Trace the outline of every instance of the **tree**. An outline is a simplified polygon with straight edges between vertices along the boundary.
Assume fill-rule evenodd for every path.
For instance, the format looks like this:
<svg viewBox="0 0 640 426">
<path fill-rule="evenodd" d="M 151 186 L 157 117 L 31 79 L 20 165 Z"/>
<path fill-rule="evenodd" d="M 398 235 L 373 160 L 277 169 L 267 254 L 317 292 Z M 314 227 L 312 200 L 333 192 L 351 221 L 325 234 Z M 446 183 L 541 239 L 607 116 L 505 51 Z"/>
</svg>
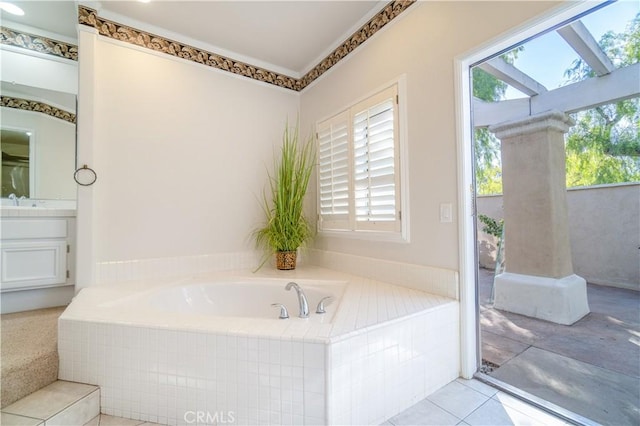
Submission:
<svg viewBox="0 0 640 426">
<path fill-rule="evenodd" d="M 500 141 L 486 128 L 476 128 L 474 134 L 474 144 L 476 163 L 476 182 L 477 192 L 481 194 L 493 194 L 502 192 L 501 166 L 500 149 Z M 473 86 L 473 95 L 474 97 L 487 102 L 495 102 L 503 99 L 505 93 L 507 88 L 507 84 L 491 75 L 479 68 L 473 68 L 472 72 Z M 519 47 L 500 56 L 507 62 L 513 64 L 519 52 L 523 50 L 523 47 Z"/>
<path fill-rule="evenodd" d="M 566 137 L 567 173 L 567 187 L 635 181 L 640 180 L 640 99 L 635 98 L 573 114 L 576 125 L 572 127 Z M 502 182 L 499 141 L 486 129 L 475 129 L 476 185 L 478 194 L 493 194 L 502 192 Z M 601 37 L 600 46 L 617 68 L 640 62 L 640 14 L 638 14 L 622 33 L 608 32 Z M 507 87 L 505 83 L 479 69 L 473 68 L 473 95 L 481 100 L 492 102 L 500 101 L 503 97 Z M 595 77 L 595 72 L 581 59 L 577 59 L 565 73 L 568 82 L 576 82 L 589 78 Z M 502 57 L 512 64 L 519 51 L 523 50 L 522 46 Z"/>
<path fill-rule="evenodd" d="M 640 181 L 640 98 L 634 98 L 580 112 L 573 115 L 576 125 L 571 128 L 566 139 L 567 169 L 567 187 L 636 181 Z M 640 13 L 629 24 L 623 33 L 606 32 L 598 43 L 617 68 L 640 62 Z M 571 83 L 594 77 L 596 73 L 581 59 L 577 59 L 564 74 Z"/>
</svg>

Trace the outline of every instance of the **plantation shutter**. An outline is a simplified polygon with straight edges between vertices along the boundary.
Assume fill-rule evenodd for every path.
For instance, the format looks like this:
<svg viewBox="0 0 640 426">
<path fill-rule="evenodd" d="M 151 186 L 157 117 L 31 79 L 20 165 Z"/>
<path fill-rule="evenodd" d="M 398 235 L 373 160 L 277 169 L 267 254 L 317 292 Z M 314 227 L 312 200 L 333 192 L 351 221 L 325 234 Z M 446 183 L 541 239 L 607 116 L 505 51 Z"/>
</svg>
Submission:
<svg viewBox="0 0 640 426">
<path fill-rule="evenodd" d="M 324 121 L 317 124 L 318 157 L 318 230 L 349 231 L 366 231 L 372 236 L 379 232 L 401 233 L 400 196 L 400 173 L 398 117 L 398 85 L 394 84 L 386 89 L 352 106 L 348 109 Z"/>
<path fill-rule="evenodd" d="M 321 229 L 329 229 L 344 230 L 349 229 L 350 197 L 350 178 L 351 172 L 350 157 L 350 140 L 349 111 L 345 111 L 318 125 L 318 144 L 319 176 L 318 181 L 320 225 Z"/>
<path fill-rule="evenodd" d="M 355 229 L 388 231 L 399 230 L 398 209 L 399 182 L 398 151 L 397 122 L 397 88 L 394 86 L 355 106 L 353 110 L 353 149 L 354 155 L 353 164 Z"/>
</svg>

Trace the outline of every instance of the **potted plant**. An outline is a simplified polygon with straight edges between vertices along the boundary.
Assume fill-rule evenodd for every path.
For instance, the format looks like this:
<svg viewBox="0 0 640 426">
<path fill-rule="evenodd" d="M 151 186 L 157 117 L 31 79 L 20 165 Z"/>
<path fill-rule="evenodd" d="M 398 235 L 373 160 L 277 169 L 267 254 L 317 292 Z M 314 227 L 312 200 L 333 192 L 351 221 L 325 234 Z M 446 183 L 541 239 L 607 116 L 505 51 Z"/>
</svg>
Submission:
<svg viewBox="0 0 640 426">
<path fill-rule="evenodd" d="M 287 122 L 283 136 L 283 141 L 280 158 L 276 158 L 273 176 L 269 173 L 270 198 L 263 192 L 263 209 L 265 213 L 265 222 L 262 227 L 255 230 L 256 246 L 265 251 L 265 256 L 258 269 L 267 261 L 272 254 L 276 253 L 276 265 L 278 269 L 286 270 L 295 269 L 297 254 L 297 249 L 310 239 L 313 234 L 312 229 L 303 212 L 303 203 L 315 160 L 315 147 L 313 135 L 304 144 L 299 141 L 299 123 L 291 130 Z"/>
</svg>

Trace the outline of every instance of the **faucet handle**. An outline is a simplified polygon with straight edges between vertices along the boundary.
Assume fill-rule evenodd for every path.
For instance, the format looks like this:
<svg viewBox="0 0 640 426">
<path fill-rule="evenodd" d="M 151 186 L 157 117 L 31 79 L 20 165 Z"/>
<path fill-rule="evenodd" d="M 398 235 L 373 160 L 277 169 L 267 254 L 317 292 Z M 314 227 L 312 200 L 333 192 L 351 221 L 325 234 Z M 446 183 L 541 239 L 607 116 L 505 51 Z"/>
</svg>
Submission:
<svg viewBox="0 0 640 426">
<path fill-rule="evenodd" d="M 333 298 L 332 296 L 329 296 L 322 298 L 319 302 L 317 306 L 316 313 L 318 314 L 322 314 L 326 313 L 325 306 L 325 301 L 329 302 L 333 300 Z"/>
<path fill-rule="evenodd" d="M 278 307 L 280 308 L 280 312 L 279 319 L 288 319 L 289 317 L 288 311 L 287 310 L 284 304 L 276 303 L 272 303 L 271 306 L 274 307 Z"/>
</svg>

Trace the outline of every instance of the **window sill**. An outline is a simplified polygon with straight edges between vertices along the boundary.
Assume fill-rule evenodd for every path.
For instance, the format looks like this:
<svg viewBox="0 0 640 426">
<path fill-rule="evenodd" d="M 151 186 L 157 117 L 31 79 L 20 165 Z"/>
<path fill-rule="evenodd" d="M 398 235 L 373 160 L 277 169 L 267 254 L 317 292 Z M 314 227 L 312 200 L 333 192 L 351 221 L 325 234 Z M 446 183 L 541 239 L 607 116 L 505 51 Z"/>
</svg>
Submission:
<svg viewBox="0 0 640 426">
<path fill-rule="evenodd" d="M 329 238 L 341 238 L 371 241 L 402 243 L 409 243 L 409 238 L 405 235 L 399 232 L 389 232 L 371 231 L 361 230 L 357 231 L 343 230 L 319 230 L 317 235 L 320 237 Z"/>
</svg>

